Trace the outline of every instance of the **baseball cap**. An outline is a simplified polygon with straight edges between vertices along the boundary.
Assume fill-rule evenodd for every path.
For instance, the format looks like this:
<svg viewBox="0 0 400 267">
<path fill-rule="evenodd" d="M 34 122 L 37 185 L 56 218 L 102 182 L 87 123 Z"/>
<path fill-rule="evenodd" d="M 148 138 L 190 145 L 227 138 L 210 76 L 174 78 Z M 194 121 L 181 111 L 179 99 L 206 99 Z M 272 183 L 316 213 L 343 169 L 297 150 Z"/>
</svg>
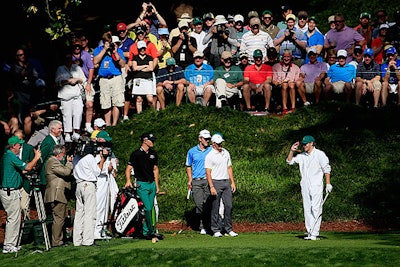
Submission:
<svg viewBox="0 0 400 267">
<path fill-rule="evenodd" d="M 158 28 L 158 34 L 161 35 L 169 35 L 169 31 L 168 28 Z"/>
<path fill-rule="evenodd" d="M 245 57 L 248 58 L 249 56 L 247 52 L 245 51 L 241 51 L 239 54 L 239 59 L 241 59 Z"/>
<path fill-rule="evenodd" d="M 112 36 L 112 42 L 115 43 L 121 42 L 119 38 L 117 37 L 119 36 Z"/>
<path fill-rule="evenodd" d="M 285 11 L 291 10 L 291 9 L 290 5 L 284 4 L 286 5 L 282 5 L 281 8 L 282 12 L 287 12 Z"/>
<path fill-rule="evenodd" d="M 244 22 L 244 17 L 240 14 L 236 14 L 234 17 L 234 21 L 237 22 L 239 21 Z"/>
<path fill-rule="evenodd" d="M 278 54 L 275 48 L 273 47 L 269 47 L 267 50 L 267 56 L 277 56 Z"/>
<path fill-rule="evenodd" d="M 198 57 L 203 58 L 204 56 L 203 52 L 202 52 L 198 50 L 196 50 L 193 54 L 193 58 L 194 58 Z"/>
<path fill-rule="evenodd" d="M 317 24 L 317 20 L 315 16 L 311 16 L 308 18 L 308 22 L 309 21 L 313 20 L 315 24 L 316 22 Z"/>
<path fill-rule="evenodd" d="M 141 135 L 141 141 L 143 142 L 145 140 L 151 140 L 153 143 L 156 139 L 155 136 L 151 133 L 145 133 Z"/>
<path fill-rule="evenodd" d="M 272 16 L 273 16 L 273 13 L 269 10 L 265 10 L 262 12 L 262 16 L 266 15 L 264 14 L 268 14 Z"/>
<path fill-rule="evenodd" d="M 288 14 L 286 17 L 286 21 L 289 21 L 287 20 L 291 19 L 295 21 L 296 21 L 296 16 L 293 14 Z"/>
<path fill-rule="evenodd" d="M 108 142 L 112 141 L 112 139 L 107 131 L 102 130 L 102 131 L 99 132 L 96 136 L 96 138 L 101 138 L 106 139 L 104 140 Z"/>
<path fill-rule="evenodd" d="M 232 58 L 232 53 L 228 51 L 223 51 L 221 55 L 221 58 L 224 59 Z"/>
<path fill-rule="evenodd" d="M 19 137 L 17 136 L 13 136 L 8 139 L 8 144 L 10 145 L 21 144 L 22 144 L 26 141 L 19 139 Z"/>
<path fill-rule="evenodd" d="M 365 17 L 369 19 L 371 19 L 371 14 L 366 12 L 362 12 L 364 13 L 361 13 L 359 18 L 361 19 Z"/>
<path fill-rule="evenodd" d="M 206 13 L 203 15 L 203 20 L 212 19 L 214 19 L 214 14 L 210 12 Z"/>
<path fill-rule="evenodd" d="M 347 57 L 347 51 L 342 49 L 343 50 L 339 50 L 337 53 L 337 57 L 343 56 L 341 57 Z"/>
<path fill-rule="evenodd" d="M 142 40 L 140 41 L 138 41 L 137 46 L 138 50 L 143 49 L 141 48 L 146 48 L 147 46 L 146 42 Z"/>
<path fill-rule="evenodd" d="M 179 19 L 177 20 L 181 21 L 185 21 L 190 22 L 192 21 L 192 17 L 188 14 L 190 13 L 183 13 Z"/>
<path fill-rule="evenodd" d="M 227 23 L 228 22 L 225 17 L 224 15 L 218 15 L 215 17 L 215 21 L 214 24 L 217 25 L 222 25 Z"/>
<path fill-rule="evenodd" d="M 389 25 L 385 23 L 384 23 L 379 26 L 379 30 L 382 29 L 388 29 L 389 27 Z"/>
<path fill-rule="evenodd" d="M 392 46 L 393 47 L 390 47 L 387 49 L 385 51 L 386 54 L 396 54 L 397 53 L 396 49 Z"/>
<path fill-rule="evenodd" d="M 215 134 L 213 134 L 212 138 L 211 136 L 211 141 L 214 143 L 220 144 L 221 143 L 224 141 L 225 141 L 221 135 L 222 134 L 217 133 Z"/>
<path fill-rule="evenodd" d="M 255 49 L 257 50 L 254 50 L 253 54 L 253 58 L 258 57 L 263 57 L 262 51 L 259 49 Z"/>
<path fill-rule="evenodd" d="M 358 52 L 361 53 L 363 52 L 363 50 L 361 46 L 358 45 L 354 47 L 354 53 Z"/>
<path fill-rule="evenodd" d="M 117 25 L 117 31 L 125 31 L 127 28 L 126 24 L 122 22 L 118 24 Z"/>
<path fill-rule="evenodd" d="M 137 26 L 135 30 L 136 35 L 137 34 L 141 32 L 144 33 L 146 32 L 146 30 L 144 26 Z"/>
<path fill-rule="evenodd" d="M 185 27 L 189 27 L 188 22 L 186 20 L 182 20 L 178 23 L 178 27 L 179 29 Z"/>
<path fill-rule="evenodd" d="M 202 18 L 198 17 L 193 18 L 193 21 L 192 21 L 194 25 L 201 24 L 203 24 L 203 22 Z"/>
<path fill-rule="evenodd" d="M 328 22 L 329 24 L 335 22 L 335 17 L 336 16 L 332 15 L 328 17 Z"/>
<path fill-rule="evenodd" d="M 205 130 L 201 130 L 199 133 L 199 137 L 203 137 L 203 138 L 207 139 L 211 138 L 210 132 L 208 130 L 204 129 Z"/>
<path fill-rule="evenodd" d="M 317 54 L 317 52 L 315 48 L 313 47 L 312 47 L 308 49 L 307 54 L 308 54 L 312 53 Z"/>
<path fill-rule="evenodd" d="M 307 136 L 304 136 L 301 142 L 303 144 L 307 144 L 311 142 L 315 142 L 315 141 L 314 137 L 310 135 L 305 135 Z"/>
<path fill-rule="evenodd" d="M 248 12 L 248 18 L 257 17 L 259 16 L 257 11 L 252 11 Z"/>
<path fill-rule="evenodd" d="M 174 58 L 173 57 L 169 57 L 171 58 L 166 59 L 166 65 L 168 66 L 172 66 L 176 65 L 176 62 Z"/>
<path fill-rule="evenodd" d="M 364 55 L 374 56 L 373 55 L 374 53 L 373 49 L 369 48 L 366 48 L 364 51 Z"/>
<path fill-rule="evenodd" d="M 229 14 L 228 14 L 226 18 L 228 22 L 233 22 L 234 20 L 234 16 Z"/>
<path fill-rule="evenodd" d="M 98 127 L 102 127 L 106 126 L 106 122 L 101 118 L 98 118 L 94 120 L 94 126 Z"/>
</svg>

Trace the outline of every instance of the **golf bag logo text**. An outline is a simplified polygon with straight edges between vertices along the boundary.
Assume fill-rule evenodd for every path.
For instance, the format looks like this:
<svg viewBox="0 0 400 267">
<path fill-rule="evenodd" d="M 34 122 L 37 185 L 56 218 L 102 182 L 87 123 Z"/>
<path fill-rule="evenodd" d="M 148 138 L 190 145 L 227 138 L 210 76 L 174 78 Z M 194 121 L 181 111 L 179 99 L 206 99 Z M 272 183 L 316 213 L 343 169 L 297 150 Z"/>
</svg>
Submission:
<svg viewBox="0 0 400 267">
<path fill-rule="evenodd" d="M 121 212 L 117 217 L 115 223 L 115 230 L 119 233 L 123 233 L 139 210 L 138 202 L 133 198 L 131 198 Z"/>
</svg>

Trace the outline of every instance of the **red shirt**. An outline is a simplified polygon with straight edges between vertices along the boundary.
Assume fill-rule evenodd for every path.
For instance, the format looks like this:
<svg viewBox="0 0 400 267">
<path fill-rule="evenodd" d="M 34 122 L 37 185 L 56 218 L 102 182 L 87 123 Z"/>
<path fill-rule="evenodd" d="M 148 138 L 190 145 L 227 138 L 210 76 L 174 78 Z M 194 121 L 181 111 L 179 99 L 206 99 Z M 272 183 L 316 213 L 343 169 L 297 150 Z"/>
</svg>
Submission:
<svg viewBox="0 0 400 267">
<path fill-rule="evenodd" d="M 378 38 L 373 39 L 371 44 L 371 48 L 375 50 L 375 49 L 379 47 L 383 44 L 383 40 L 382 39 L 378 37 Z M 381 50 L 378 54 L 374 56 L 374 61 L 379 64 L 382 64 L 383 62 L 383 49 L 381 49 Z"/>
<path fill-rule="evenodd" d="M 146 49 L 146 54 L 152 56 L 150 57 L 156 58 L 159 56 L 158 53 L 158 51 L 154 43 L 153 43 L 146 39 L 143 40 L 146 41 L 147 46 Z M 129 59 L 131 62 L 134 56 L 139 54 L 137 46 L 137 41 L 136 42 L 130 46 L 129 53 Z"/>
<path fill-rule="evenodd" d="M 244 78 L 249 80 L 249 82 L 256 84 L 260 84 L 264 83 L 268 76 L 272 78 L 273 74 L 273 71 L 271 66 L 270 65 L 262 64 L 260 70 L 257 70 L 256 66 L 257 65 L 254 64 L 247 66 L 244 71 Z"/>
</svg>

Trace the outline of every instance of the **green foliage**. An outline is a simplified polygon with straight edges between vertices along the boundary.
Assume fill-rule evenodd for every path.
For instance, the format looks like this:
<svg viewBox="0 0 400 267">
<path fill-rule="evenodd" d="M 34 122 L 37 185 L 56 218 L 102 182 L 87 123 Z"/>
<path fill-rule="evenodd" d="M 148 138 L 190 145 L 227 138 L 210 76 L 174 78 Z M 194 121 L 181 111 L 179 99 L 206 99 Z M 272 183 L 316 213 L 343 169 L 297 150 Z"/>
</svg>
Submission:
<svg viewBox="0 0 400 267">
<path fill-rule="evenodd" d="M 326 152 L 331 162 L 333 191 L 324 207 L 324 220 L 368 220 L 373 224 L 385 217 L 385 222 L 393 226 L 398 225 L 400 213 L 397 209 L 400 165 L 396 164 L 396 156 L 400 148 L 400 128 L 397 121 L 400 111 L 396 109 L 385 109 L 373 111 L 335 103 L 328 103 L 299 109 L 293 114 L 283 117 L 263 117 L 251 116 L 244 112 L 185 104 L 178 107 L 172 105 L 163 111 L 147 110 L 128 121 L 107 129 L 113 138 L 115 152 L 120 161 L 118 182 L 120 187 L 124 186 L 125 180 L 124 172 L 130 153 L 140 146 L 139 136 L 145 132 L 153 132 L 156 137 L 155 148 L 159 155 L 160 180 L 161 190 L 167 194 L 159 197 L 160 221 L 180 220 L 185 210 L 187 186 L 187 179 L 185 171 L 185 162 L 187 150 L 196 144 L 198 132 L 206 127 L 211 133 L 222 132 L 226 141 L 223 146 L 231 152 L 237 189 L 234 198 L 233 220 L 238 221 L 265 222 L 303 222 L 302 204 L 299 184 L 300 178 L 298 167 L 286 165 L 285 159 L 292 143 L 301 139 L 304 134 L 312 134 L 316 139 L 317 147 Z"/>
</svg>

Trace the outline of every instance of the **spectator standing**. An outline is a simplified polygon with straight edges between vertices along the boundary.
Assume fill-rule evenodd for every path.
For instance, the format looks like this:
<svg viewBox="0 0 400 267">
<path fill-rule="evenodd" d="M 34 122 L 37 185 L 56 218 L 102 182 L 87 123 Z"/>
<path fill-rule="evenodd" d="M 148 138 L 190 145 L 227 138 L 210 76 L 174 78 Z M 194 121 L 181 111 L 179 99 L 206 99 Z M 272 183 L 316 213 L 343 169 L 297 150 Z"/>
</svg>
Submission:
<svg viewBox="0 0 400 267">
<path fill-rule="evenodd" d="M 72 61 L 77 65 L 81 67 L 86 77 L 86 81 L 82 85 L 84 89 L 85 96 L 83 100 L 85 104 L 85 130 L 90 134 L 93 130 L 92 125 L 94 102 L 95 91 L 93 87 L 94 75 L 94 65 L 92 55 L 88 52 L 82 48 L 82 42 L 80 39 L 76 38 L 73 43 L 72 50 Z"/>
<path fill-rule="evenodd" d="M 324 36 L 318 31 L 316 27 L 317 22 L 316 17 L 312 16 L 308 18 L 308 29 L 305 33 L 306 38 L 307 42 L 306 46 L 306 50 L 309 51 L 309 49 L 313 48 L 316 50 L 318 63 L 323 61 L 323 55 L 322 55 L 324 43 Z M 308 54 L 307 52 L 305 63 L 309 62 Z"/>
<path fill-rule="evenodd" d="M 282 61 L 273 65 L 272 70 L 273 68 L 273 79 L 272 83 L 279 89 L 281 90 L 282 101 L 283 115 L 290 113 L 295 111 L 296 99 L 296 81 L 298 81 L 300 73 L 300 69 L 297 65 L 292 63 L 292 50 L 287 49 L 283 51 Z M 290 104 L 290 109 L 288 109 L 287 101 L 288 95 L 289 90 Z"/>
<path fill-rule="evenodd" d="M 20 233 L 21 219 L 21 195 L 20 191 L 22 187 L 22 171 L 31 171 L 35 166 L 41 156 L 41 152 L 39 150 L 35 150 L 35 156 L 28 164 L 17 157 L 20 151 L 21 145 L 25 142 L 17 136 L 13 136 L 8 139 L 6 149 L 1 159 L 2 171 L 0 197 L 1 202 L 7 215 L 2 254 L 15 253 L 19 251 L 18 242 L 18 237 Z"/>
<path fill-rule="evenodd" d="M 203 44 L 203 41 L 207 33 L 203 30 L 203 20 L 199 17 L 194 17 L 192 23 L 194 26 L 194 27 L 191 33 L 189 34 L 190 36 L 196 38 L 197 50 L 202 52 L 204 53 L 206 48 L 208 47 L 209 43 Z"/>
<path fill-rule="evenodd" d="M 169 30 L 166 28 L 159 28 L 158 32 L 159 34 L 159 39 L 156 46 L 158 51 L 158 64 L 157 71 L 163 68 L 167 67 L 166 62 L 167 59 L 173 56 L 173 54 L 171 46 L 168 40 L 169 36 Z"/>
<path fill-rule="evenodd" d="M 193 56 L 194 58 L 194 63 L 186 67 L 184 71 L 184 75 L 186 80 L 188 84 L 187 91 L 187 95 L 190 103 L 196 103 L 198 97 L 200 99 L 202 106 L 207 106 L 209 102 L 211 96 L 215 89 L 213 85 L 214 71 L 211 65 L 204 63 L 204 55 L 201 51 L 196 51 Z"/>
<path fill-rule="evenodd" d="M 177 19 L 178 23 L 177 27 L 172 29 L 170 32 L 169 38 L 169 42 L 172 43 L 173 36 L 174 37 L 178 36 L 181 34 L 181 30 L 179 24 L 181 22 L 186 22 L 188 28 L 187 30 L 187 34 L 191 34 L 190 33 L 192 29 L 189 26 L 193 19 L 189 13 L 184 13 L 180 16 L 181 17 Z M 182 23 L 181 26 L 186 24 Z"/>
<path fill-rule="evenodd" d="M 273 71 L 271 66 L 263 64 L 263 59 L 264 55 L 260 49 L 256 49 L 253 53 L 253 57 L 254 63 L 246 67 L 243 74 L 244 78 L 243 91 L 243 97 L 245 101 L 246 109 L 252 112 L 254 109 L 251 103 L 251 95 L 253 91 L 257 95 L 263 95 L 265 102 L 265 112 L 270 112 L 270 101 L 272 92 L 272 88 L 271 84 L 273 75 Z"/>
<path fill-rule="evenodd" d="M 214 24 L 215 20 L 215 17 L 213 13 L 209 12 L 208 12 L 204 14 L 203 13 L 204 30 L 207 34 L 209 32 Z"/>
<path fill-rule="evenodd" d="M 262 14 L 262 20 L 261 25 L 260 27 L 262 31 L 264 31 L 269 34 L 272 39 L 274 39 L 278 33 L 279 32 L 279 28 L 275 25 L 273 23 L 273 18 L 274 20 L 273 13 L 269 10 L 264 10 Z"/>
<path fill-rule="evenodd" d="M 394 47 L 390 47 L 385 50 L 386 60 L 381 66 L 382 86 L 382 91 L 381 95 L 382 101 L 382 106 L 386 106 L 389 93 L 397 94 L 398 98 L 397 105 L 400 105 L 400 60 L 396 58 L 398 57 L 397 51 Z"/>
<path fill-rule="evenodd" d="M 156 36 L 157 39 L 159 39 L 158 29 L 161 28 L 168 28 L 168 26 L 165 20 L 159 13 L 156 8 L 154 4 L 150 2 L 149 3 L 143 2 L 142 7 L 142 11 L 134 23 L 139 24 L 143 21 L 147 19 L 149 21 L 150 27 L 150 33 L 151 33 Z"/>
<path fill-rule="evenodd" d="M 308 15 L 307 11 L 303 10 L 300 10 L 297 15 L 297 18 L 298 20 L 295 26 L 296 28 L 300 30 L 305 34 L 308 30 Z"/>
<path fill-rule="evenodd" d="M 95 48 L 93 61 L 95 65 L 99 64 L 98 77 L 99 75 L 100 99 L 101 108 L 104 113 L 104 118 L 108 126 L 115 126 L 118 122 L 120 114 L 120 110 L 124 105 L 124 86 L 125 82 L 122 73 L 122 68 L 124 68 L 126 63 L 123 51 L 112 42 L 112 35 L 109 33 L 105 33 L 102 37 L 104 44 Z"/>
<path fill-rule="evenodd" d="M 325 36 L 324 47 L 326 49 L 331 49 L 342 50 L 346 50 L 347 56 L 346 63 L 351 62 L 352 58 L 354 46 L 358 44 L 361 46 L 365 45 L 366 41 L 364 37 L 352 28 L 345 25 L 345 18 L 343 14 L 337 13 L 335 16 L 335 28 L 328 31 Z"/>
<path fill-rule="evenodd" d="M 284 50 L 292 50 L 293 61 L 296 65 L 300 67 L 304 63 L 305 59 L 305 55 L 307 42 L 306 37 L 303 32 L 295 28 L 296 17 L 292 14 L 288 14 L 286 18 L 287 28 L 280 30 L 278 34 L 275 38 L 273 44 L 274 42 L 275 47 L 279 53 L 282 58 Z"/>
<path fill-rule="evenodd" d="M 184 76 L 184 70 L 178 65 L 176 65 L 176 61 L 173 57 L 169 57 L 166 61 L 167 68 L 163 68 L 158 71 L 157 80 L 157 97 L 160 103 L 160 108 L 161 110 L 165 109 L 166 103 L 165 95 L 171 96 L 175 96 L 175 102 L 178 107 L 180 105 L 184 95 L 185 86 L 186 84 L 186 80 Z"/>
<path fill-rule="evenodd" d="M 172 38 L 171 44 L 173 55 L 177 64 L 183 68 L 186 68 L 193 60 L 193 54 L 197 49 L 197 42 L 195 38 L 190 36 L 188 31 L 189 29 L 189 25 L 186 20 L 181 20 L 178 24 L 178 26 L 180 33 L 176 36 Z"/>
<path fill-rule="evenodd" d="M 237 97 L 236 101 L 238 102 L 240 93 L 240 89 L 243 85 L 243 73 L 239 67 L 233 65 L 233 60 L 231 52 L 227 51 L 224 51 L 221 56 L 221 60 L 222 64 L 215 69 L 214 74 L 214 83 L 216 99 L 216 107 L 220 107 L 224 106 L 228 104 L 232 106 L 236 104 L 229 100 L 236 95 Z"/>
<path fill-rule="evenodd" d="M 338 64 L 332 64 L 327 73 L 327 79 L 325 79 L 325 93 L 326 97 L 331 98 L 332 96 L 332 92 L 337 93 L 335 94 L 340 94 L 344 93 L 346 101 L 346 103 L 350 103 L 353 87 L 353 81 L 356 77 L 356 69 L 353 64 L 346 63 L 346 59 L 348 56 L 346 50 L 340 50 L 337 52 Z"/>
<path fill-rule="evenodd" d="M 196 208 L 196 223 L 199 223 L 200 234 L 207 234 L 207 230 L 209 229 L 209 223 L 210 219 L 209 216 L 210 208 L 209 204 L 210 189 L 209 189 L 206 175 L 206 171 L 204 165 L 204 161 L 206 156 L 212 149 L 209 143 L 211 139 L 210 131 L 204 129 L 199 132 L 198 139 L 198 144 L 188 150 L 186 158 L 186 172 L 188 179 L 188 190 L 191 190 L 193 198 Z"/>
<path fill-rule="evenodd" d="M 238 42 L 241 44 L 242 38 L 245 33 L 249 31 L 248 30 L 244 28 L 244 17 L 240 14 L 236 14 L 234 17 L 234 25 L 233 27 L 235 28 Z"/>
<path fill-rule="evenodd" d="M 283 30 L 287 28 L 287 15 L 292 14 L 292 8 L 288 5 L 286 4 L 281 6 L 281 14 L 282 20 L 277 23 L 277 27 L 281 30 Z"/>
<path fill-rule="evenodd" d="M 327 66 L 325 62 L 319 62 L 317 59 L 317 52 L 315 48 L 311 47 L 308 51 L 309 62 L 305 64 L 300 67 L 300 72 L 299 76 L 300 78 L 297 83 L 297 87 L 299 95 L 303 102 L 305 106 L 309 105 L 311 103 L 306 99 L 306 94 L 314 94 L 315 103 L 319 103 L 322 90 L 323 86 L 323 82 L 326 76 L 327 70 Z"/>
<path fill-rule="evenodd" d="M 82 50 L 83 52 L 83 50 L 89 53 L 92 57 L 93 60 L 93 54 L 94 50 L 93 48 L 89 46 L 89 40 L 86 34 L 84 33 L 80 33 L 78 36 L 78 38 L 81 42 Z"/>
<path fill-rule="evenodd" d="M 362 12 L 359 17 L 359 19 L 360 23 L 355 27 L 354 28 L 359 34 L 363 36 L 365 40 L 365 44 L 363 48 L 364 49 L 371 46 L 372 38 L 372 27 L 370 26 L 371 14 L 367 12 Z"/>
<path fill-rule="evenodd" d="M 247 24 L 243 27 L 247 30 L 250 31 L 251 29 L 250 20 L 253 18 L 258 18 L 259 20 L 259 15 L 257 11 L 253 10 L 252 10 L 248 12 L 247 17 Z"/>
<path fill-rule="evenodd" d="M 66 193 L 66 191 L 71 189 L 71 183 L 73 176 L 73 155 L 66 156 L 66 148 L 62 145 L 55 145 L 52 151 L 52 155 L 48 160 L 46 164 L 46 177 L 47 183 L 43 202 L 50 206 L 52 212 L 53 222 L 51 227 L 52 231 L 51 246 L 54 247 L 58 247 L 64 245 L 64 240 L 63 229 L 66 216 L 66 212 L 68 200 Z M 65 157 L 66 163 L 64 164 L 63 162 Z"/>
<path fill-rule="evenodd" d="M 371 48 L 374 50 L 374 61 L 379 64 L 382 64 L 384 60 L 384 48 L 386 44 L 386 39 L 387 33 L 389 26 L 388 24 L 381 24 L 379 27 L 379 32 L 377 37 L 372 40 Z"/>
<path fill-rule="evenodd" d="M 242 42 L 240 46 L 240 52 L 246 52 L 249 56 L 249 62 L 254 63 L 253 55 L 255 50 L 260 50 L 263 56 L 262 58 L 262 62 L 266 61 L 267 55 L 266 49 L 270 47 L 274 47 L 274 42 L 270 35 L 265 32 L 260 30 L 261 21 L 258 17 L 251 18 L 249 23 L 251 30 L 245 33 L 242 38 Z"/>
<path fill-rule="evenodd" d="M 331 167 L 329 163 L 329 159 L 323 151 L 316 148 L 314 137 L 307 135 L 303 137 L 301 142 L 304 151 L 294 156 L 294 154 L 298 149 L 300 142 L 295 142 L 291 147 L 286 162 L 290 165 L 298 164 L 301 175 L 301 181 L 300 181 L 305 221 L 305 225 L 308 235 L 304 240 L 316 240 L 319 235 L 322 218 L 323 198 L 323 178 L 325 175 L 325 190 L 328 195 L 332 190 L 331 179 Z"/>
<path fill-rule="evenodd" d="M 212 199 L 211 222 L 211 229 L 214 237 L 223 237 L 222 231 L 224 230 L 226 235 L 233 237 L 239 236 L 238 234 L 232 230 L 232 210 L 233 206 L 232 199 L 232 194 L 236 192 L 236 186 L 235 184 L 231 158 L 229 151 L 222 147 L 222 143 L 225 141 L 220 133 L 216 133 L 211 137 L 212 149 L 206 156 L 204 165 L 206 170 L 206 175 Z M 222 226 L 219 222 L 219 213 L 221 198 L 224 205 L 224 216 Z"/>
<path fill-rule="evenodd" d="M 399 51 L 400 47 L 400 10 L 396 10 L 394 13 L 394 21 L 387 31 L 387 39 L 390 44 L 398 51 Z"/>
<path fill-rule="evenodd" d="M 378 36 L 379 26 L 382 24 L 388 24 L 390 27 L 391 25 L 388 20 L 388 14 L 385 9 L 378 9 L 376 13 L 376 18 L 374 22 L 373 23 L 374 27 L 372 35 L 372 38 L 376 38 Z"/>
<path fill-rule="evenodd" d="M 134 184 L 137 188 L 137 192 L 144 204 L 145 220 L 143 226 L 143 237 L 148 240 L 152 240 L 154 237 L 158 241 L 159 239 L 163 239 L 162 235 L 156 234 L 152 219 L 152 211 L 154 207 L 154 200 L 156 195 L 160 190 L 159 183 L 159 179 L 158 156 L 155 150 L 153 149 L 156 138 L 152 133 L 145 133 L 141 135 L 141 146 L 131 154 L 125 171 L 126 181 L 125 187 L 133 187 Z M 131 177 L 132 169 L 135 174 L 135 180 L 132 184 Z"/>
<path fill-rule="evenodd" d="M 66 53 L 65 56 L 64 63 L 58 67 L 55 76 L 55 82 L 59 88 L 58 91 L 58 97 L 61 101 L 61 107 L 63 118 L 63 122 L 65 137 L 65 142 L 79 141 L 80 136 L 80 132 L 83 110 L 83 100 L 81 94 L 84 89 L 84 83 L 87 82 L 86 77 L 81 67 L 72 61 L 72 53 Z"/>
<path fill-rule="evenodd" d="M 355 104 L 359 106 L 361 98 L 369 92 L 373 94 L 373 107 L 378 109 L 379 105 L 379 100 L 381 93 L 381 88 L 382 86 L 380 80 L 380 65 L 373 60 L 373 56 L 374 52 L 371 48 L 364 49 L 364 58 L 363 62 L 359 63 L 357 67 L 355 89 Z"/>
</svg>

